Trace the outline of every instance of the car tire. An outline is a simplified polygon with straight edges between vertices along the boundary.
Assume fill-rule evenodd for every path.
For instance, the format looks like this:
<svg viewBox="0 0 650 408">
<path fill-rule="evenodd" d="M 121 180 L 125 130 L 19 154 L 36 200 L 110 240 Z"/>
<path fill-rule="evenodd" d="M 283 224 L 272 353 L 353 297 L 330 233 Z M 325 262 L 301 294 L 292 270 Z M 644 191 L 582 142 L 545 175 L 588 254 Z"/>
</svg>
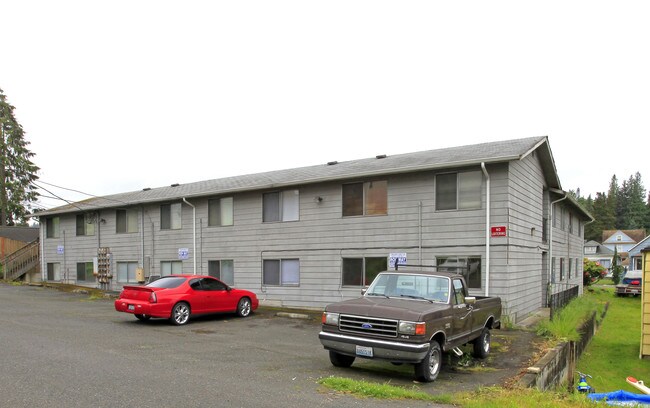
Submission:
<svg viewBox="0 0 650 408">
<path fill-rule="evenodd" d="M 250 298 L 244 297 L 239 300 L 237 307 L 237 315 L 240 317 L 246 317 L 250 315 L 252 310 Z"/>
<path fill-rule="evenodd" d="M 356 357 L 341 354 L 334 351 L 330 350 L 329 355 L 331 363 L 336 367 L 349 368 L 353 363 Z"/>
<path fill-rule="evenodd" d="M 178 325 L 182 325 L 186 324 L 189 320 L 190 314 L 190 307 L 187 303 L 183 302 L 178 302 L 180 303 L 175 304 L 172 310 L 170 319 L 173 324 Z"/>
<path fill-rule="evenodd" d="M 138 320 L 143 321 L 148 321 L 151 317 L 150 315 L 142 314 L 135 314 L 135 316 Z"/>
<path fill-rule="evenodd" d="M 438 377 L 442 364 L 442 351 L 439 343 L 434 340 L 432 342 L 424 360 L 414 365 L 415 376 L 418 381 L 425 382 L 432 382 Z"/>
<path fill-rule="evenodd" d="M 488 328 L 484 328 L 479 337 L 473 341 L 473 351 L 472 355 L 477 358 L 483 359 L 487 357 L 490 351 L 491 345 L 491 334 Z"/>
</svg>

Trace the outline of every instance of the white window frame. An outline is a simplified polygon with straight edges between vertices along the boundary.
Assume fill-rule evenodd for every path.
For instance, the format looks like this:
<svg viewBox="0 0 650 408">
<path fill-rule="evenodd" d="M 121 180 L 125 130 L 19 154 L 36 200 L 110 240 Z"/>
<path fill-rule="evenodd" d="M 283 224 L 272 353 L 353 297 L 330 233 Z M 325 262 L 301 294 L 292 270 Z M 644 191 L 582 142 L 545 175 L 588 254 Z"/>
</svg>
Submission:
<svg viewBox="0 0 650 408">
<path fill-rule="evenodd" d="M 263 286 L 289 286 L 296 287 L 300 286 L 300 261 L 296 258 L 289 258 L 287 259 L 267 259 L 263 260 Z M 268 274 L 276 271 L 272 271 L 268 268 L 277 266 L 278 277 L 277 281 L 268 276 Z"/>
<path fill-rule="evenodd" d="M 208 200 L 208 226 L 230 226 L 234 225 L 234 201 L 233 197 L 222 197 Z"/>
<path fill-rule="evenodd" d="M 166 204 L 161 205 L 160 209 L 161 213 L 161 217 L 160 222 L 161 222 L 160 229 L 163 230 L 180 230 L 182 227 L 182 203 L 179 202 Z M 166 207 L 169 206 L 169 219 L 168 221 L 169 227 L 163 228 L 163 218 L 164 216 L 163 211 L 163 207 Z"/>
<path fill-rule="evenodd" d="M 445 211 L 476 210 L 482 208 L 482 198 L 483 174 L 479 169 L 475 171 L 470 171 L 451 173 L 440 173 L 435 176 L 435 181 L 436 185 L 435 192 L 435 201 L 436 211 Z M 455 186 L 446 186 L 447 190 L 441 181 L 441 177 L 447 177 L 455 175 Z M 453 187 L 453 193 L 455 194 L 455 204 L 453 208 L 448 205 L 444 206 L 442 200 L 451 202 L 452 197 L 446 195 L 451 194 L 452 190 L 448 187 Z M 480 180 L 478 186 L 474 185 L 476 180 Z"/>
<path fill-rule="evenodd" d="M 262 217 L 264 223 L 275 222 L 280 222 L 299 221 L 300 209 L 300 195 L 298 189 L 291 189 L 293 190 L 275 191 L 262 194 Z M 277 196 L 277 199 L 273 198 Z"/>
<path fill-rule="evenodd" d="M 134 261 L 121 261 L 116 263 L 117 277 L 118 283 L 137 283 L 137 279 L 136 272 L 139 266 L 138 262 Z"/>
<path fill-rule="evenodd" d="M 117 209 L 116 212 L 116 234 L 136 233 L 139 231 L 138 224 L 139 215 L 139 211 L 135 209 Z M 119 229 L 120 225 L 119 221 L 120 213 L 123 213 L 125 218 L 125 231 L 120 231 Z"/>
</svg>

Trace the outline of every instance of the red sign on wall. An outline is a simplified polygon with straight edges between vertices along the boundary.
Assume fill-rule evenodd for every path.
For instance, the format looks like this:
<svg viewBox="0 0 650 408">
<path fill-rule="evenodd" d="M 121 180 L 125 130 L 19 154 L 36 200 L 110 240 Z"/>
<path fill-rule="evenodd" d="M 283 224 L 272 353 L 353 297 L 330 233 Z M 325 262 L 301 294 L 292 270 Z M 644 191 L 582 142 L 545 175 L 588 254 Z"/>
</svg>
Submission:
<svg viewBox="0 0 650 408">
<path fill-rule="evenodd" d="M 494 237 L 503 237 L 507 236 L 507 233 L 506 226 L 497 226 L 495 227 L 491 227 L 491 236 Z"/>
</svg>

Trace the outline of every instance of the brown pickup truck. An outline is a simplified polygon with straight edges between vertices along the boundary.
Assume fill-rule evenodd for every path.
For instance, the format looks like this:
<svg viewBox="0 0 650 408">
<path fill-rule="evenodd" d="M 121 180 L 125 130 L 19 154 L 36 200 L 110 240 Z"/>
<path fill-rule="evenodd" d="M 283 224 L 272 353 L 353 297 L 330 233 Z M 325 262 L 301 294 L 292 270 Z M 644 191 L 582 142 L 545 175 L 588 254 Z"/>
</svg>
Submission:
<svg viewBox="0 0 650 408">
<path fill-rule="evenodd" d="M 322 319 L 322 329 L 318 336 L 325 349 L 329 350 L 330 360 L 333 365 L 339 367 L 349 367 L 356 357 L 385 360 L 396 364 L 403 363 L 414 364 L 415 376 L 419 381 L 434 381 L 440 372 L 443 352 L 453 351 L 458 355 L 462 354 L 459 346 L 473 342 L 473 356 L 484 359 L 490 351 L 490 329 L 500 328 L 501 298 L 469 296 L 464 278 L 460 275 L 446 272 L 425 272 L 420 268 L 416 270 L 401 270 L 380 272 L 361 298 L 331 304 L 326 307 Z"/>
</svg>

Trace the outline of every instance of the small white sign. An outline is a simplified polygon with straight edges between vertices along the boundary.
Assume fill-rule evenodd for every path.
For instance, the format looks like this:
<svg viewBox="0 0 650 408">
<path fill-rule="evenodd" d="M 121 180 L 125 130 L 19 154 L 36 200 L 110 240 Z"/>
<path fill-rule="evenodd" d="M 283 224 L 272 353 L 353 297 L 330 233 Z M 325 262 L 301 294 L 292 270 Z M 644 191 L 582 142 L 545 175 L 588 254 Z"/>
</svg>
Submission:
<svg viewBox="0 0 650 408">
<path fill-rule="evenodd" d="M 407 264 L 407 254 L 405 253 L 390 253 L 389 256 L 389 268 L 394 268 L 396 264 L 398 265 L 402 265 Z"/>
<path fill-rule="evenodd" d="M 64 254 L 64 246 L 62 245 L 58 245 L 57 248 L 57 254 L 62 255 Z"/>
<path fill-rule="evenodd" d="M 181 260 L 187 260 L 189 257 L 189 249 L 187 248 L 179 248 L 178 253 L 178 259 Z"/>
</svg>

